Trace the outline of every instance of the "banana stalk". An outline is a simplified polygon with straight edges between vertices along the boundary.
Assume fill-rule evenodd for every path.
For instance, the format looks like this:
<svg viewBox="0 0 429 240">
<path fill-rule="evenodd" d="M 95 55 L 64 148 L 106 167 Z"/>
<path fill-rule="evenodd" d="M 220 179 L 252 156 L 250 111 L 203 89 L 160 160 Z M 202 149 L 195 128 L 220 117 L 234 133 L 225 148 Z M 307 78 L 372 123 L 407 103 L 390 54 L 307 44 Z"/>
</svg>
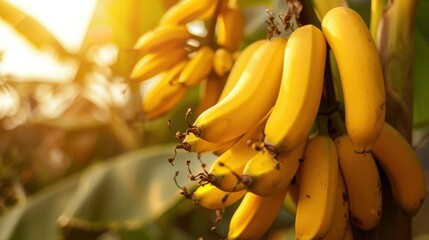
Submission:
<svg viewBox="0 0 429 240">
<path fill-rule="evenodd" d="M 387 88 L 386 93 L 387 100 L 386 121 L 390 123 L 410 142 L 411 138 L 412 126 L 413 89 L 412 72 L 414 49 L 414 28 L 415 16 L 418 0 L 397 0 L 395 1 L 390 1 L 383 14 L 379 28 L 377 39 L 377 45 L 381 58 L 382 65 Z M 385 208 L 381 221 L 380 226 L 377 230 L 379 239 L 411 239 L 411 219 L 403 214 L 400 208 L 393 198 L 392 194 L 386 183 L 385 177 L 382 181 L 383 187 L 383 204 Z"/>
</svg>

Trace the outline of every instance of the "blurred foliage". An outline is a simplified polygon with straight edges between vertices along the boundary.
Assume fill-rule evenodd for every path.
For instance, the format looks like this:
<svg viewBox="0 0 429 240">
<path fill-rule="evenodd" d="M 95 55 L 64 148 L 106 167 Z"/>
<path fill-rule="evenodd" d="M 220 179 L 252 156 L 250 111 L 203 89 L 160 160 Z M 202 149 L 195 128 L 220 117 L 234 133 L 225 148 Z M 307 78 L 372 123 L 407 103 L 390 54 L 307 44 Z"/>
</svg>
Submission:
<svg viewBox="0 0 429 240">
<path fill-rule="evenodd" d="M 128 75 L 138 56 L 132 48 L 139 36 L 155 26 L 165 10 L 177 0 L 148 1 L 116 0 L 99 0 L 81 49 L 78 53 L 68 53 L 43 26 L 20 10 L 0 0 L 0 18 L 12 26 L 41 52 L 47 52 L 55 57 L 58 61 L 76 66 L 76 73 L 71 81 L 64 83 L 54 83 L 38 79 L 18 79 L 14 76 L 0 76 L 0 170 L 0 239 L 51 239 L 94 239 L 98 236 L 103 236 L 107 239 L 198 239 L 218 239 L 215 233 L 209 232 L 215 217 L 214 212 L 196 206 L 181 196 L 173 180 L 175 170 L 180 170 L 179 184 L 187 184 L 184 160 L 192 156 L 180 152 L 174 168 L 166 160 L 172 153 L 174 137 L 166 123 L 170 117 L 173 121 L 173 131 L 186 129 L 184 116 L 187 108 L 195 108 L 198 101 L 198 88 L 194 88 L 177 108 L 169 115 L 153 121 L 144 120 L 141 113 L 141 90 L 139 84 L 127 84 Z M 418 128 L 429 124 L 429 87 L 427 61 L 429 57 L 428 1 L 421 0 L 416 19 L 416 32 L 414 124 Z M 242 47 L 266 36 L 266 9 L 280 4 L 282 0 L 241 0 L 246 20 L 245 35 Z M 293 219 L 286 211 L 282 211 L 268 235 L 280 240 L 292 235 L 291 231 Z M 350 6 L 359 12 L 368 23 L 370 11 L 370 0 L 349 0 Z M 225 237 L 228 222 L 224 220 L 217 227 L 218 234 Z M 236 205 L 226 209 L 224 219 L 228 219 Z M 214 155 L 207 155 L 204 159 L 208 162 L 214 159 Z M 106 53 L 111 57 L 107 60 L 101 57 Z M 17 19 L 25 19 L 17 25 Z M 163 147 L 153 146 L 165 143 Z"/>
</svg>

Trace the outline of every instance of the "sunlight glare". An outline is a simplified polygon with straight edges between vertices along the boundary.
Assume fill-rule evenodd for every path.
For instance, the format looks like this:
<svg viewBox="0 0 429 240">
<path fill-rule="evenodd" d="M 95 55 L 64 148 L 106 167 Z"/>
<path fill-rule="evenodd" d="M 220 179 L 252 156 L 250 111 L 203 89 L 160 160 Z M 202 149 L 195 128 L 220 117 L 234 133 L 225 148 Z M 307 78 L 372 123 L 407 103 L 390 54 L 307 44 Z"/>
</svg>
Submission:
<svg viewBox="0 0 429 240">
<path fill-rule="evenodd" d="M 51 32 L 65 48 L 72 52 L 77 52 L 80 48 L 90 22 L 97 0 L 64 0 L 60 1 L 54 0 L 40 0 L 36 1 L 32 0 L 6 0 L 11 4 L 13 4 L 29 14 L 37 20 Z"/>
</svg>

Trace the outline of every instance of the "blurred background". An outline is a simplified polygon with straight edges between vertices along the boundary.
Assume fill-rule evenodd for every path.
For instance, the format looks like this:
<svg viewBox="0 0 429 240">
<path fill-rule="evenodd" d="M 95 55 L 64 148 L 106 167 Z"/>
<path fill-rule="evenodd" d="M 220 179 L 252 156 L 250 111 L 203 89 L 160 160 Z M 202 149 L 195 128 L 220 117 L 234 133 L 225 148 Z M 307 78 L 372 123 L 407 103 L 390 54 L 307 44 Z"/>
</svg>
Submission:
<svg viewBox="0 0 429 240">
<path fill-rule="evenodd" d="M 121 0 L 0 0 L 0 239 L 73 239 L 198 239 L 219 239 L 209 228 L 214 224 L 215 213 L 196 206 L 181 197 L 173 179 L 175 171 L 187 172 L 185 164 L 170 165 L 166 159 L 173 153 L 175 139 L 167 126 L 167 118 L 172 117 L 174 129 L 185 129 L 184 112 L 198 103 L 198 89 L 193 89 L 178 107 L 168 116 L 152 121 L 145 120 L 141 113 L 142 85 L 128 83 L 127 78 L 138 57 L 132 46 L 142 34 L 155 26 L 165 10 L 177 1 L 173 0 L 143 1 Z M 429 10 L 428 0 L 421 0 L 417 18 L 416 49 L 416 96 L 414 123 L 416 130 L 414 142 L 427 173 L 429 168 L 429 156 L 428 131 L 429 113 L 427 109 L 429 85 L 422 82 L 429 77 L 427 62 L 429 51 L 428 17 L 423 14 Z M 246 16 L 245 43 L 265 36 L 265 9 L 273 6 L 278 1 L 264 0 L 241 1 Z M 270 231 L 272 236 L 290 236 L 293 232 L 293 215 L 284 210 Z M 428 200 L 416 218 L 413 230 L 416 239 L 429 239 L 429 223 L 424 220 L 429 214 Z M 349 3 L 367 19 L 370 11 L 369 1 L 356 0 Z M 224 220 L 216 227 L 219 233 L 225 235 L 227 224 Z M 194 156 L 179 152 L 178 162 Z M 204 155 L 203 160 L 208 163 L 215 158 L 211 155 Z M 186 186 L 186 173 L 177 180 Z M 224 212 L 226 217 L 233 212 L 234 206 Z"/>
</svg>

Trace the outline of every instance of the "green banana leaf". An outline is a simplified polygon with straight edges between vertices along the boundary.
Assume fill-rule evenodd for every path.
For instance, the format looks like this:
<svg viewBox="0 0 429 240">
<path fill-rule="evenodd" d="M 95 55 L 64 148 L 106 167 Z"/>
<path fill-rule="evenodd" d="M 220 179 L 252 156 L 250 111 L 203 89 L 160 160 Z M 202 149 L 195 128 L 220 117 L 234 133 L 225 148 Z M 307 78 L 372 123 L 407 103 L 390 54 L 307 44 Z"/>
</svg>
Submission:
<svg viewBox="0 0 429 240">
<path fill-rule="evenodd" d="M 413 119 L 413 123 L 416 128 L 428 126 L 429 122 L 429 109 L 428 105 L 429 101 L 429 71 L 428 67 L 429 51 L 429 28 L 428 30 L 429 16 L 427 13 L 429 10 L 429 1 L 419 1 L 419 4 L 417 8 L 415 40 L 415 52 L 414 85 L 414 96 Z"/>
<path fill-rule="evenodd" d="M 0 240 L 13 239 L 21 240 L 32 239 L 37 235 L 37 239 L 57 239 L 60 235 L 59 229 L 62 228 L 63 237 L 70 239 L 81 231 L 85 232 L 82 238 L 90 233 L 96 236 L 108 232 L 121 232 L 129 235 L 136 231 L 142 236 L 142 229 L 149 228 L 154 221 L 174 206 L 179 199 L 183 199 L 178 188 L 175 184 L 173 178 L 176 171 L 180 171 L 177 181 L 182 186 L 186 186 L 189 190 L 194 185 L 187 179 L 188 173 L 185 160 L 192 160 L 190 166 L 193 172 L 198 173 L 202 171 L 200 162 L 196 160 L 196 155 L 179 151 L 173 166 L 166 160 L 173 155 L 174 145 L 165 145 L 163 146 L 156 146 L 127 153 L 98 163 L 87 169 L 79 175 L 72 176 L 65 180 L 54 184 L 29 198 L 27 203 L 11 209 L 0 218 Z M 210 165 L 215 158 L 213 154 L 202 155 L 202 161 Z M 186 201 L 189 210 L 192 205 L 191 201 Z"/>
</svg>

